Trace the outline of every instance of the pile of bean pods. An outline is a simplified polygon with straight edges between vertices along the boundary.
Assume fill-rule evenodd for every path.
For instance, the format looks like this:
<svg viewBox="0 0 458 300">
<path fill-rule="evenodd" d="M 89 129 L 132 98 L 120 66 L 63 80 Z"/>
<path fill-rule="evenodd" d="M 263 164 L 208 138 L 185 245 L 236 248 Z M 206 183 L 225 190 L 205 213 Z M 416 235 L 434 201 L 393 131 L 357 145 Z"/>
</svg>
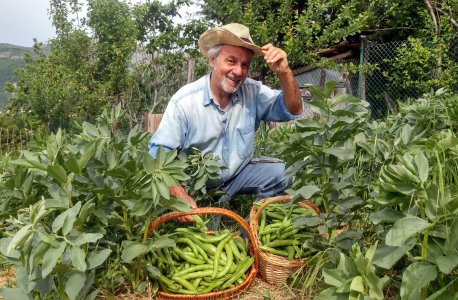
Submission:
<svg viewBox="0 0 458 300">
<path fill-rule="evenodd" d="M 263 250 L 279 256 L 286 257 L 290 260 L 304 258 L 312 252 L 302 246 L 308 239 L 313 238 L 314 234 L 306 227 L 294 227 L 293 220 L 298 217 L 305 217 L 316 216 L 317 214 L 313 209 L 300 207 L 294 204 L 287 208 L 281 203 L 274 202 L 264 208 L 258 221 L 258 237 L 261 242 L 259 248 Z M 254 204 L 259 207 L 259 202 Z"/>
<path fill-rule="evenodd" d="M 159 269 L 162 274 L 159 278 L 159 284 L 163 292 L 182 294 L 203 294 L 227 289 L 244 281 L 246 272 L 254 262 L 254 257 L 248 255 L 248 240 L 232 233 L 228 230 L 217 231 L 210 234 L 197 227 L 189 227 L 185 228 L 176 228 L 174 232 L 166 235 L 175 241 L 176 247 L 162 248 L 154 253 L 150 259 L 151 263 Z"/>
</svg>

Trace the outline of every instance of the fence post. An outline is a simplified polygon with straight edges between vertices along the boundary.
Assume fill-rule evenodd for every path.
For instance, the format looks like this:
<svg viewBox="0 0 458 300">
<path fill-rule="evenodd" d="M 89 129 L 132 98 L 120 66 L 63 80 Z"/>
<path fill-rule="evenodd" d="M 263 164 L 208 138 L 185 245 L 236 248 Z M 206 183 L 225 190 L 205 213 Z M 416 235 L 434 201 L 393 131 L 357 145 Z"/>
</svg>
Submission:
<svg viewBox="0 0 458 300">
<path fill-rule="evenodd" d="M 365 100 L 365 76 L 363 73 L 363 68 L 365 60 L 365 55 L 364 57 L 365 51 L 365 45 L 367 40 L 366 36 L 362 35 L 361 37 L 360 56 L 359 68 L 358 87 L 358 98 Z"/>
<path fill-rule="evenodd" d="M 195 66 L 195 61 L 194 59 L 190 59 L 188 63 L 187 84 L 188 83 L 190 83 L 194 81 L 195 80 L 194 76 Z"/>
</svg>

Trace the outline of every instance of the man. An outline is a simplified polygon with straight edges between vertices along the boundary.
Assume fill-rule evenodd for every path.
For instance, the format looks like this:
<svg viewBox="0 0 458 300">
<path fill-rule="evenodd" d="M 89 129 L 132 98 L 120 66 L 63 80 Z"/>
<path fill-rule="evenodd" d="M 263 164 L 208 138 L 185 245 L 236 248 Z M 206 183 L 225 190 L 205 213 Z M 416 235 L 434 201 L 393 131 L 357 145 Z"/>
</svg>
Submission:
<svg viewBox="0 0 458 300">
<path fill-rule="evenodd" d="M 221 206 L 227 205 L 228 201 L 236 194 L 257 194 L 258 199 L 273 196 L 283 192 L 291 183 L 284 175 L 285 166 L 282 161 L 270 158 L 253 158 L 254 137 L 261 120 L 268 121 L 288 121 L 298 117 L 302 112 L 303 106 L 299 90 L 287 60 L 287 53 L 271 44 L 260 47 L 254 44 L 247 27 L 236 22 L 221 27 L 211 28 L 201 35 L 199 42 L 199 48 L 202 54 L 209 58 L 210 72 L 205 76 L 183 87 L 171 98 L 157 131 L 149 142 L 150 153 L 154 158 L 159 145 L 169 150 L 177 149 L 189 154 L 193 146 L 204 153 L 211 153 L 218 157 L 226 167 L 222 172 L 221 181 L 212 183 L 210 188 L 222 185 L 221 189 L 227 194 L 219 200 Z M 261 55 L 269 67 L 279 78 L 282 90 L 273 90 L 259 82 L 247 78 L 252 58 Z M 191 208 L 197 208 L 196 203 L 180 185 L 169 189 L 171 194 L 189 201 Z M 183 217 L 181 221 L 192 221 L 192 217 Z"/>
</svg>

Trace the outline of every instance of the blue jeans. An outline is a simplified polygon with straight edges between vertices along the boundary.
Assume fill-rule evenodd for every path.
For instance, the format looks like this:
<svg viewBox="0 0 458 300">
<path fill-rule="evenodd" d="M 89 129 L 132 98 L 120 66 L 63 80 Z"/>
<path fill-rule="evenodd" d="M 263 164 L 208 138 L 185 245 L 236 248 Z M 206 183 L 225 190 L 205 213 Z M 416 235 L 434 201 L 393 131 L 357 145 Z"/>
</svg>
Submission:
<svg viewBox="0 0 458 300">
<path fill-rule="evenodd" d="M 256 194 L 256 201 L 283 193 L 286 189 L 290 187 L 292 180 L 289 178 L 285 177 L 285 163 L 279 159 L 262 156 L 264 157 L 253 158 L 250 163 L 243 168 L 235 177 L 224 183 L 221 189 L 225 194 L 215 203 L 217 207 L 227 208 L 231 199 L 236 195 L 249 194 Z M 213 224 L 209 225 L 209 229 L 218 230 L 221 218 L 221 215 L 215 215 L 213 219 Z"/>
</svg>

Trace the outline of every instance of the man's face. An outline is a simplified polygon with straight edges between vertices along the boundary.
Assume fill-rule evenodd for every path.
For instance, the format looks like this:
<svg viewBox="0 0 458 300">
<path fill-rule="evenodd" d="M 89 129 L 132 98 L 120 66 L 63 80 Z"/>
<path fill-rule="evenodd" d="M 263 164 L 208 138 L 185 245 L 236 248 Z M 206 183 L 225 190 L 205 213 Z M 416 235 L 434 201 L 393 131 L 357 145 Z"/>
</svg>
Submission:
<svg viewBox="0 0 458 300">
<path fill-rule="evenodd" d="M 219 54 L 218 57 L 210 57 L 210 65 L 212 68 L 212 75 L 211 79 L 214 84 L 213 85 L 218 91 L 213 92 L 218 92 L 235 93 L 247 77 L 253 54 L 251 50 L 241 47 L 228 45 L 224 45 Z"/>
</svg>

